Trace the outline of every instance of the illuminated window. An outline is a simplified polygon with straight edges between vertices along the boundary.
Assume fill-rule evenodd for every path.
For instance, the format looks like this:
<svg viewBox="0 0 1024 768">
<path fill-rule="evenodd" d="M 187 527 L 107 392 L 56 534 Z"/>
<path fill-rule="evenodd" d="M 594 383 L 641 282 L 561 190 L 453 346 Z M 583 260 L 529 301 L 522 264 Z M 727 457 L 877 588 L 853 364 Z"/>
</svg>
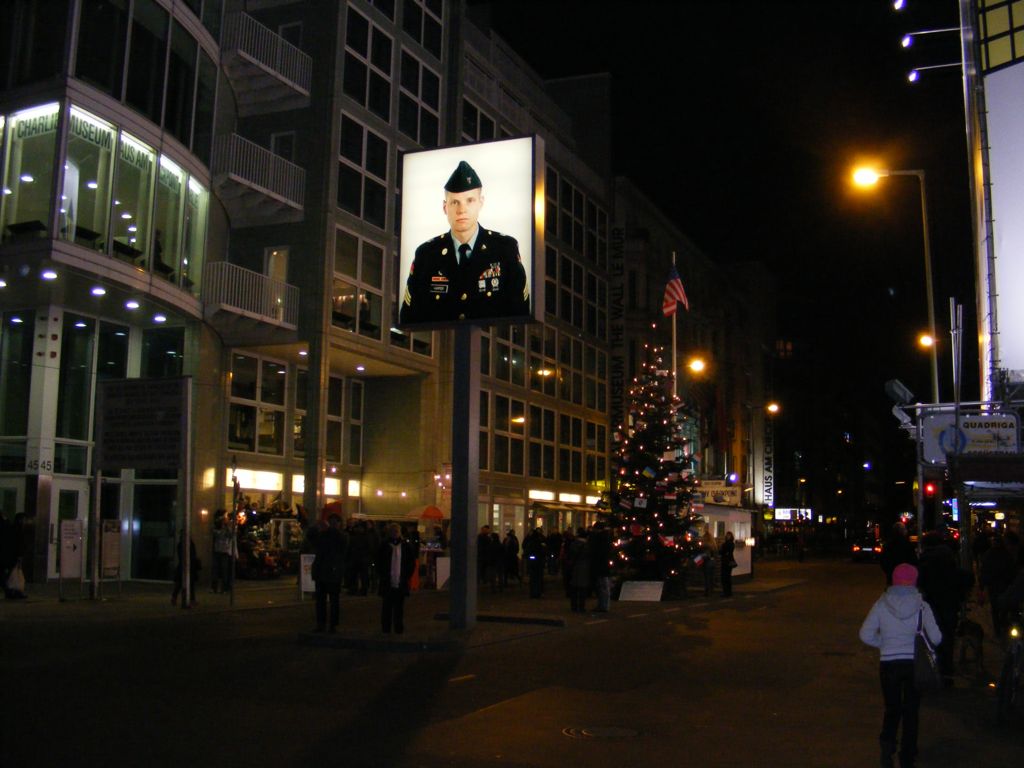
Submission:
<svg viewBox="0 0 1024 768">
<path fill-rule="evenodd" d="M 382 247 L 339 228 L 336 233 L 332 306 L 332 325 L 379 340 L 382 332 L 384 251 Z"/>
<path fill-rule="evenodd" d="M 50 228 L 51 183 L 54 171 L 54 159 L 58 117 L 58 105 L 55 103 L 18 112 L 10 117 L 7 128 L 8 136 L 0 220 L 4 241 L 32 239 L 48 235 Z"/>
</svg>

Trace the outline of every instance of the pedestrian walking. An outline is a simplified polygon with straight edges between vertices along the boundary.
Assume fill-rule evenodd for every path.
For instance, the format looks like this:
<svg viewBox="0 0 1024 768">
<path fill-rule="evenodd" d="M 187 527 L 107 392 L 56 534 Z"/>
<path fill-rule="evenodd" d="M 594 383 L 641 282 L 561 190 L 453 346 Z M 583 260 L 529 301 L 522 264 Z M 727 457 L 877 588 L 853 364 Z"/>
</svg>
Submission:
<svg viewBox="0 0 1024 768">
<path fill-rule="evenodd" d="M 314 549 L 315 555 L 311 574 L 315 584 L 315 611 L 316 625 L 313 632 L 335 632 L 340 619 L 340 591 L 345 571 L 345 559 L 349 541 L 348 535 L 340 528 L 341 518 L 336 514 L 330 514 L 326 527 L 319 528 L 314 538 Z"/>
<path fill-rule="evenodd" d="M 611 584 L 611 563 L 613 555 L 610 532 L 604 522 L 596 522 L 590 534 L 588 544 L 590 556 L 590 574 L 597 599 L 596 611 L 601 612 L 608 612 L 610 608 Z"/>
<path fill-rule="evenodd" d="M 899 751 L 900 768 L 910 768 L 916 763 L 920 696 L 914 681 L 914 661 L 915 637 L 920 627 L 934 648 L 943 638 L 930 607 L 923 599 L 917 588 L 918 569 L 907 563 L 901 563 L 894 568 L 892 575 L 893 582 L 871 608 L 860 629 L 859 635 L 862 641 L 880 651 L 880 679 L 884 705 L 882 727 L 879 739 L 882 768 L 892 768 L 894 755 Z M 902 737 L 898 734 L 902 725 Z"/>
<path fill-rule="evenodd" d="M 510 579 L 515 579 L 521 586 L 522 580 L 519 571 L 519 563 L 520 543 L 513 529 L 509 528 L 502 544 L 503 552 L 502 587 L 507 586 Z"/>
<path fill-rule="evenodd" d="M 349 550 L 346 560 L 346 588 L 347 594 L 364 596 L 368 594 L 370 574 L 370 564 L 374 553 L 370 534 L 365 520 L 357 520 L 350 526 L 349 535 Z"/>
<path fill-rule="evenodd" d="M 715 538 L 711 531 L 710 526 L 705 525 L 703 538 L 702 539 L 703 546 L 702 551 L 702 565 L 704 584 L 704 591 L 705 597 L 710 597 L 713 590 L 716 571 L 718 550 Z"/>
<path fill-rule="evenodd" d="M 235 568 L 235 561 L 238 552 L 234 534 L 227 518 L 227 513 L 223 508 L 216 511 L 213 535 L 213 561 L 211 591 L 215 593 L 228 591 L 232 588 Z"/>
<path fill-rule="evenodd" d="M 529 581 L 530 598 L 541 598 L 543 591 L 543 584 L 546 554 L 546 541 L 541 528 L 537 527 L 523 540 L 523 554 Z"/>
<path fill-rule="evenodd" d="M 1014 580 L 1017 570 L 1016 554 L 1008 544 L 1007 536 L 995 535 L 992 539 L 991 546 L 982 558 L 979 575 L 979 582 L 982 589 L 979 602 L 990 601 L 993 629 L 996 636 L 1001 636 L 1007 627 L 1006 612 L 1000 603 L 1000 596 Z"/>
<path fill-rule="evenodd" d="M 720 570 L 720 576 L 722 592 L 723 597 L 732 597 L 732 571 L 737 565 L 734 555 L 735 546 L 733 533 L 729 530 L 725 535 L 724 541 L 719 548 Z"/>
<path fill-rule="evenodd" d="M 402 538 L 401 530 L 398 524 L 390 523 L 387 530 L 387 537 L 380 545 L 375 559 L 382 605 L 381 621 L 382 631 L 386 634 L 393 630 L 397 634 L 402 634 L 404 630 L 404 602 L 410 591 L 410 581 L 417 562 L 413 546 Z"/>
<path fill-rule="evenodd" d="M 0 582 L 3 586 L 6 599 L 16 600 L 26 598 L 26 580 L 23 568 L 23 550 L 22 546 L 24 513 L 16 513 L 13 522 L 9 522 L 0 515 Z"/>
<path fill-rule="evenodd" d="M 886 584 L 891 586 L 893 569 L 900 564 L 905 563 L 917 566 L 917 555 L 913 545 L 910 541 L 904 523 L 897 522 L 892 527 L 888 537 L 884 543 L 880 559 L 880 565 L 886 577 Z"/>
<path fill-rule="evenodd" d="M 955 633 L 961 607 L 966 596 L 967 573 L 960 570 L 952 550 L 945 542 L 942 530 L 929 531 L 922 539 L 923 549 L 919 559 L 917 587 L 932 610 L 942 635 L 942 641 L 937 647 L 937 658 L 946 687 L 953 686 Z"/>
<path fill-rule="evenodd" d="M 562 535 L 556 528 L 546 537 L 545 548 L 546 546 L 547 562 L 546 564 L 548 575 L 558 575 L 563 542 Z"/>
<path fill-rule="evenodd" d="M 591 564 L 588 537 L 586 529 L 579 527 L 571 542 L 566 559 L 566 566 L 569 576 L 569 593 L 571 610 L 575 612 L 585 612 L 586 599 L 591 589 Z"/>
</svg>

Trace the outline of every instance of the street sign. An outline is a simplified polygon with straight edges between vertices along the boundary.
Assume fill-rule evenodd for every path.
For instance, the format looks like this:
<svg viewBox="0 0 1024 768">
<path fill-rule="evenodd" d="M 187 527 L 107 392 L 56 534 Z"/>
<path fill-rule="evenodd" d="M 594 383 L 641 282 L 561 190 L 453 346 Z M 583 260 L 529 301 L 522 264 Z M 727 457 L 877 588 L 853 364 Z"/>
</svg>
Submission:
<svg viewBox="0 0 1024 768">
<path fill-rule="evenodd" d="M 921 421 L 922 455 L 924 461 L 936 465 L 946 465 L 947 454 L 1012 454 L 1018 452 L 1019 438 L 1019 427 L 1016 413 L 961 414 L 958 424 L 954 427 L 954 416 L 952 412 L 924 413 Z"/>
</svg>

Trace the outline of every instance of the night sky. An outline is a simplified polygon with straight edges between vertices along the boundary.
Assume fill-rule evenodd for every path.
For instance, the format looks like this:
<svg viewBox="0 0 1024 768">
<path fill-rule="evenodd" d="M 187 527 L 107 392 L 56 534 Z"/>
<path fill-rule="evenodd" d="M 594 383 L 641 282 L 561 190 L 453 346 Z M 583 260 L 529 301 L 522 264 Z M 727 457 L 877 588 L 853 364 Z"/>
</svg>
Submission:
<svg viewBox="0 0 1024 768">
<path fill-rule="evenodd" d="M 592 0 L 499 1 L 490 3 L 492 27 L 546 79 L 604 71 L 612 74 L 613 169 L 637 182 L 714 262 L 757 260 L 766 264 L 777 280 L 779 334 L 796 339 L 822 373 L 815 384 L 830 388 L 839 409 L 888 411 L 882 383 L 899 377 L 922 399 L 929 399 L 928 357 L 915 347 L 916 332 L 926 327 L 920 205 L 917 181 L 911 177 L 883 180 L 870 194 L 851 188 L 848 174 L 858 160 L 873 159 L 883 168 L 926 170 L 943 397 L 951 400 L 948 312 L 950 295 L 965 305 L 965 399 L 977 398 L 976 334 L 962 84 L 958 68 L 930 70 L 913 86 L 905 80 L 911 67 L 959 62 L 959 37 L 955 33 L 924 35 L 907 51 L 898 45 L 903 33 L 958 25 L 956 0 L 908 0 L 908 9 L 896 14 L 888 0 L 720 0 L 608 3 Z"/>
</svg>

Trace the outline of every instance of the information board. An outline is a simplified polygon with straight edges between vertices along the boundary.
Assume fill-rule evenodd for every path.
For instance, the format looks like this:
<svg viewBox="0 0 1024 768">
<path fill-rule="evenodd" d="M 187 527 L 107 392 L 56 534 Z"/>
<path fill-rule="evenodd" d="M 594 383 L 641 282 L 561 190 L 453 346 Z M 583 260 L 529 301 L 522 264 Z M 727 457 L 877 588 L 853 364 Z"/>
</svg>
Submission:
<svg viewBox="0 0 1024 768">
<path fill-rule="evenodd" d="M 65 579 L 83 579 L 83 561 L 82 556 L 84 525 L 84 520 L 61 520 L 60 527 L 60 578 Z"/>
<path fill-rule="evenodd" d="M 661 602 L 665 582 L 659 581 L 628 581 L 623 583 L 621 589 L 618 601 Z"/>
<path fill-rule="evenodd" d="M 97 440 L 98 463 L 103 470 L 134 469 L 180 469 L 182 465 L 187 427 L 188 377 L 162 379 L 125 379 L 99 382 Z"/>
</svg>

